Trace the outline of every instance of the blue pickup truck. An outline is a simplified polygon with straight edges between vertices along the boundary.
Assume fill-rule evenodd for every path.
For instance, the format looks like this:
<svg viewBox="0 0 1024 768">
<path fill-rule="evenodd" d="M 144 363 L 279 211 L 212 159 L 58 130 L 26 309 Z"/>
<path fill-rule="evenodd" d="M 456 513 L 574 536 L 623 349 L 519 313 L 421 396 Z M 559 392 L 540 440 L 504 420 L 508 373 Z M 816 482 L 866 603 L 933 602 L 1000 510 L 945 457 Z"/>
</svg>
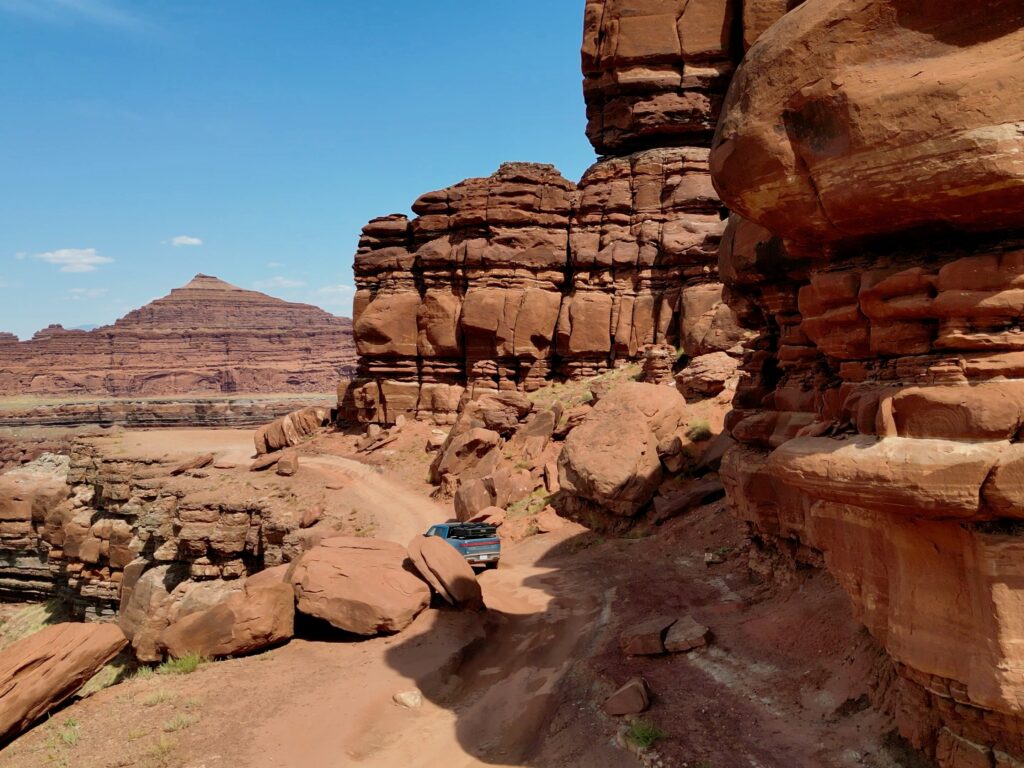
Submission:
<svg viewBox="0 0 1024 768">
<path fill-rule="evenodd" d="M 481 523 L 446 523 L 432 526 L 424 535 L 442 538 L 457 550 L 471 565 L 492 568 L 497 567 L 500 557 L 501 544 L 495 526 Z"/>
</svg>

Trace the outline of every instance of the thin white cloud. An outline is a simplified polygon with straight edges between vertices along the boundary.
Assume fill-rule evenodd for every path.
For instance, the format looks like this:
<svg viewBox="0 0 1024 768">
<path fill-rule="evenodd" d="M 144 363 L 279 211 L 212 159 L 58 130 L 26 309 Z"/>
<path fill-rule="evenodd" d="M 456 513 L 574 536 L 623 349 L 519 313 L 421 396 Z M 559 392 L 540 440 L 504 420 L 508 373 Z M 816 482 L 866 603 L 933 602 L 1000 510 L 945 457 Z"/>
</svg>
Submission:
<svg viewBox="0 0 1024 768">
<path fill-rule="evenodd" d="M 28 254 L 25 252 L 20 252 L 16 253 L 14 258 L 18 260 L 23 260 L 27 258 Z"/>
<path fill-rule="evenodd" d="M 261 290 L 272 289 L 292 289 L 306 286 L 306 281 L 278 276 L 274 277 L 266 280 L 257 281 L 253 283 L 254 287 Z"/>
<path fill-rule="evenodd" d="M 86 249 L 61 249 L 43 253 L 35 254 L 33 258 L 52 264 L 60 266 L 60 272 L 82 273 L 95 271 L 99 265 L 112 263 L 115 259 L 98 254 L 95 248 Z"/>
<path fill-rule="evenodd" d="M 273 269 L 282 267 L 284 265 L 280 262 L 273 261 L 267 262 L 265 266 L 268 268 Z"/>
<path fill-rule="evenodd" d="M 164 244 L 169 244 L 175 247 L 202 246 L 203 242 L 201 238 L 185 235 L 179 235 L 167 240 L 163 241 Z"/>
<path fill-rule="evenodd" d="M 103 297 L 108 293 L 108 288 L 73 288 L 68 291 L 70 300 L 95 300 Z"/>
<path fill-rule="evenodd" d="M 115 0 L 0 0 L 0 11 L 17 15 L 39 21 L 54 23 L 62 23 L 82 21 L 103 26 L 130 29 L 138 29 L 147 26 L 142 20 L 124 9 Z"/>
<path fill-rule="evenodd" d="M 351 309 L 352 301 L 356 290 L 354 286 L 343 284 L 332 285 L 324 286 L 311 292 L 312 301 L 321 306 L 327 308 L 340 308 L 348 310 Z"/>
</svg>

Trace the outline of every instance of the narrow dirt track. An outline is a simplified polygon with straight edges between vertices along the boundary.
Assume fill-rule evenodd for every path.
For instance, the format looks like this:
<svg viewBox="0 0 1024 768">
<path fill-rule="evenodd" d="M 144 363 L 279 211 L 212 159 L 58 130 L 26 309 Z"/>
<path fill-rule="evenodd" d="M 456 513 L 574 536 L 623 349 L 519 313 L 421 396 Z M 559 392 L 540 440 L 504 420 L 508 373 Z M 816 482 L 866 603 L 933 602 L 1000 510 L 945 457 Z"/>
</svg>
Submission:
<svg viewBox="0 0 1024 768">
<path fill-rule="evenodd" d="M 514 548 L 501 568 L 481 575 L 488 612 L 476 615 L 431 610 L 400 636 L 346 644 L 293 643 L 280 651 L 288 667 L 313 665 L 321 670 L 315 681 L 300 680 L 287 695 L 288 706 L 265 717 L 252 731 L 250 744 L 239 764 L 260 768 L 277 767 L 333 768 L 346 765 L 468 768 L 487 765 L 558 765 L 558 761 L 534 763 L 540 739 L 558 703 L 557 687 L 576 659 L 600 639 L 608 596 L 569 582 L 555 570 L 533 564 L 567 535 L 544 541 L 545 545 Z M 630 764 L 622 753 L 597 744 L 587 764 L 600 767 Z M 391 700 L 394 692 L 421 689 L 425 703 L 415 711 L 401 708 Z M 574 595 L 570 600 L 553 595 Z"/>
</svg>

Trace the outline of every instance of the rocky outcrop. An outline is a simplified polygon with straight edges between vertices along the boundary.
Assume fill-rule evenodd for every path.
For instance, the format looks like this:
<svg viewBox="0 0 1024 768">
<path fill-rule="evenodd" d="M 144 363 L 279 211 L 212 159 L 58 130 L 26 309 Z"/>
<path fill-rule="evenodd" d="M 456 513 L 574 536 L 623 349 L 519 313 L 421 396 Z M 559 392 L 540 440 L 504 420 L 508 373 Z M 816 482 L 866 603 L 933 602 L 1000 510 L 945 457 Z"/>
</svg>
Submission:
<svg viewBox="0 0 1024 768">
<path fill-rule="evenodd" d="M 736 312 L 762 329 L 749 344 L 729 426 L 739 443 L 722 458 L 722 474 L 730 502 L 761 538 L 793 541 L 789 549 L 823 561 L 850 594 L 857 615 L 894 661 L 892 676 L 878 693 L 906 737 L 945 768 L 1012 764 L 1023 759 L 1021 695 L 1020 530 L 1024 477 L 1018 470 L 1023 389 L 1018 326 L 1024 307 L 1018 286 L 1024 278 L 1024 168 L 1021 164 L 1024 81 L 1017 61 L 1024 36 L 1019 5 L 993 2 L 982 12 L 958 13 L 945 4 L 904 0 L 841 0 L 808 4 L 771 28 L 750 51 L 731 86 L 711 159 L 716 185 L 734 215 L 724 239 L 720 269 Z"/>
<path fill-rule="evenodd" d="M 588 0 L 582 54 L 589 138 L 602 157 L 575 186 L 550 166 L 510 162 L 487 179 L 472 179 L 420 198 L 414 205 L 415 220 L 396 215 L 376 219 L 365 226 L 354 266 L 357 283 L 354 330 L 360 360 L 358 377 L 339 386 L 340 416 L 347 421 L 392 423 L 400 414 L 452 424 L 462 402 L 489 390 L 534 390 L 550 379 L 580 379 L 641 358 L 649 345 L 670 345 L 692 357 L 721 351 L 737 355 L 744 335 L 731 310 L 723 304 L 716 274 L 716 255 L 724 224 L 721 204 L 709 180 L 708 149 L 728 82 L 742 51 L 742 17 L 739 0 L 659 0 L 655 2 Z M 750 1 L 757 9 L 748 32 L 751 40 L 794 3 Z"/>
<path fill-rule="evenodd" d="M 299 612 L 326 621 L 335 627 L 358 635 L 369 636 L 400 631 L 409 625 L 417 615 L 430 604 L 430 590 L 426 583 L 405 569 L 408 554 L 403 546 L 386 541 L 371 539 L 338 537 L 324 540 L 300 558 L 290 577 L 294 589 Z"/>
<path fill-rule="evenodd" d="M 125 396 L 240 392 L 253 393 L 332 392 L 339 377 L 350 373 L 354 359 L 350 322 L 309 305 L 287 302 L 230 285 L 214 277 L 198 275 L 186 285 L 106 326 L 90 331 L 68 330 L 54 325 L 37 333 L 31 340 L 18 343 L 0 341 L 0 395 L 86 395 Z"/>
<path fill-rule="evenodd" d="M 120 652 L 126 643 L 124 635 L 117 626 L 106 624 L 85 624 L 63 623 L 47 627 L 11 645 L 0 653 L 0 744 L 13 738 L 78 691 L 89 679 Z"/>
<path fill-rule="evenodd" d="M 317 405 L 331 409 L 333 398 L 327 400 L 321 395 L 303 395 L 254 398 L 227 396 L 160 398 L 127 398 L 84 399 L 68 403 L 56 400 L 26 408 L 9 407 L 0 411 L 0 419 L 6 428 L 33 427 L 50 427 L 69 428 L 95 425 L 101 427 L 119 426 L 138 429 L 195 427 L 253 427 L 263 425 L 297 409 Z M 66 450 L 67 440 L 41 441 L 55 448 Z M 20 436 L 17 442 L 24 448 L 37 442 Z M 0 449 L 7 447 L 0 443 Z"/>
<path fill-rule="evenodd" d="M 295 446 L 313 435 L 330 421 L 330 409 L 312 406 L 294 411 L 260 428 L 254 436 L 256 452 L 260 455 Z"/>
<path fill-rule="evenodd" d="M 0 475 L 0 596 L 15 600 L 38 599 L 48 596 L 54 590 L 54 578 L 47 560 L 48 545 L 42 538 L 40 530 L 47 516 L 68 497 L 69 489 L 68 484 L 69 458 L 54 454 L 44 454 L 34 461 Z"/>
<path fill-rule="evenodd" d="M 661 453 L 667 451 L 687 421 L 686 402 L 675 388 L 641 383 L 621 384 L 600 400 L 581 425 L 570 432 L 558 460 L 558 479 L 561 490 L 558 499 L 560 510 L 565 515 L 589 521 L 605 512 L 628 518 L 634 516 L 652 500 L 664 476 Z"/>
<path fill-rule="evenodd" d="M 251 653 L 289 640 L 294 632 L 295 596 L 291 585 L 283 581 L 284 574 L 272 573 L 285 567 L 280 566 L 247 579 L 224 599 L 211 607 L 188 614 L 170 624 L 159 636 L 158 645 L 174 658 L 180 658 L 192 653 L 208 659 Z"/>
</svg>

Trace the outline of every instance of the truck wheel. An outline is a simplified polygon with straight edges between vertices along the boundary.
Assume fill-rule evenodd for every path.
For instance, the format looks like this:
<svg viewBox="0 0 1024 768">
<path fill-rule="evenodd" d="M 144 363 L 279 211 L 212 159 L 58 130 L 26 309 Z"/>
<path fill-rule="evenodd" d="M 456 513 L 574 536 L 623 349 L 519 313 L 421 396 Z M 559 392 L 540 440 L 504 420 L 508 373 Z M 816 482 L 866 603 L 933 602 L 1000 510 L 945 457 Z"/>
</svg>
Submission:
<svg viewBox="0 0 1024 768">
<path fill-rule="evenodd" d="M 499 561 L 492 561 L 485 564 L 485 569 L 489 570 L 498 569 Z"/>
</svg>

